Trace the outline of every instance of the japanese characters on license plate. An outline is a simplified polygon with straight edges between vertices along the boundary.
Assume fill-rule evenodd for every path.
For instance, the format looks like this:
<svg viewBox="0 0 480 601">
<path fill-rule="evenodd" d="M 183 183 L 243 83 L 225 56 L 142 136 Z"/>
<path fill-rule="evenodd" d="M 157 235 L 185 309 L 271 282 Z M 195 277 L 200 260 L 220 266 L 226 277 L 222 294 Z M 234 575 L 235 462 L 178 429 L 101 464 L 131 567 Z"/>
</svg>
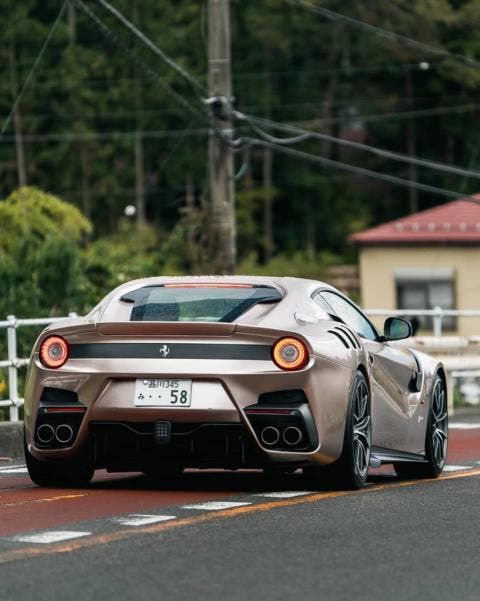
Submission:
<svg viewBox="0 0 480 601">
<path fill-rule="evenodd" d="M 191 404 L 191 396 L 192 380 L 178 379 L 137 379 L 135 386 L 135 406 L 162 407 L 189 407 Z"/>
</svg>

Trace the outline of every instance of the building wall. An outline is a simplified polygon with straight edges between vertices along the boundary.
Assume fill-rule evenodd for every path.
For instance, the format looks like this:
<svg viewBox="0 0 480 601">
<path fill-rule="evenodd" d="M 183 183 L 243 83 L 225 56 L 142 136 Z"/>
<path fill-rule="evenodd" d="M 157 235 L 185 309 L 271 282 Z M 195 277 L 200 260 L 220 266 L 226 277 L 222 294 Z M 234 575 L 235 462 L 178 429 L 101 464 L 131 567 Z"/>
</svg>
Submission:
<svg viewBox="0 0 480 601">
<path fill-rule="evenodd" d="M 361 304 L 364 309 L 396 309 L 396 289 L 394 275 L 394 270 L 400 268 L 451 268 L 454 272 L 456 309 L 480 310 L 480 247 L 470 246 L 409 246 L 386 247 L 374 246 L 360 248 L 359 256 L 360 274 Z M 480 318 L 459 318 L 457 322 L 457 331 L 449 331 L 448 334 L 471 335 L 480 335 Z M 375 318 L 371 320 L 380 328 L 383 323 L 383 318 Z"/>
</svg>

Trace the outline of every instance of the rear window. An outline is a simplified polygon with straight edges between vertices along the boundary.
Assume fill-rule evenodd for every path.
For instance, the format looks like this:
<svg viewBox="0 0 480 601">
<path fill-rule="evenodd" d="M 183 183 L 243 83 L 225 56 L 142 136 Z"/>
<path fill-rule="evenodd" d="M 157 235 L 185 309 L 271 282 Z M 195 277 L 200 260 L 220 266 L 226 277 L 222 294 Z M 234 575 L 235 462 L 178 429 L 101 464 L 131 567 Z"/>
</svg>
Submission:
<svg viewBox="0 0 480 601">
<path fill-rule="evenodd" d="M 237 285 L 166 285 L 142 287 L 121 297 L 121 301 L 133 304 L 130 321 L 160 321 L 177 322 L 188 321 L 229 323 L 234 321 L 241 315 L 258 303 L 271 303 L 280 301 L 283 297 L 277 289 L 269 286 Z"/>
</svg>

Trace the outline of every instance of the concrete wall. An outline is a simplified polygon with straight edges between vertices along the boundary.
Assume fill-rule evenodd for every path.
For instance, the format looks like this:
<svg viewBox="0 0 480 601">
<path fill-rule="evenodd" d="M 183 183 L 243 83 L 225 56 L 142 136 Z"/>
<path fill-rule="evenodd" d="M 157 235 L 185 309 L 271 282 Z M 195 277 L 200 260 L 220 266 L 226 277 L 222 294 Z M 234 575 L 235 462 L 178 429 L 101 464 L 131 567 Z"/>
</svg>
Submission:
<svg viewBox="0 0 480 601">
<path fill-rule="evenodd" d="M 12 458 L 17 459 L 23 459 L 24 452 L 23 449 L 23 422 L 0 422 L 0 459 Z"/>
<path fill-rule="evenodd" d="M 361 304 L 364 309 L 396 309 L 396 290 L 393 272 L 399 268 L 446 268 L 453 269 L 455 286 L 456 309 L 480 310 L 480 248 L 473 246 L 409 246 L 385 247 L 376 246 L 361 248 L 359 253 L 360 273 Z M 480 334 L 480 318 L 458 318 L 457 323 L 457 330 L 448 334 L 470 335 Z M 383 324 L 383 318 L 371 319 L 379 328 Z"/>
</svg>

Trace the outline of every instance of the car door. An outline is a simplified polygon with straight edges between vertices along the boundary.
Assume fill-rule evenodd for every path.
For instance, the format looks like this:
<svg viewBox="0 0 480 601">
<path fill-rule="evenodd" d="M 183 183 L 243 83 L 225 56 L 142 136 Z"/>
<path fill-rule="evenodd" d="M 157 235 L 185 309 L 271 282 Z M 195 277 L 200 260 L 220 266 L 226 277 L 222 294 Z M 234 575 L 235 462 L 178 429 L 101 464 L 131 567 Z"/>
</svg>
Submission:
<svg viewBox="0 0 480 601">
<path fill-rule="evenodd" d="M 408 451 L 412 416 L 421 396 L 414 389 L 417 373 L 417 362 L 410 351 L 393 347 L 386 342 L 380 342 L 378 333 L 365 315 L 352 303 L 341 295 L 329 290 L 325 290 L 318 293 L 323 301 L 331 308 L 331 312 L 360 336 L 367 354 L 371 376 L 372 388 L 371 408 L 373 432 L 372 446 L 393 450 Z"/>
</svg>

